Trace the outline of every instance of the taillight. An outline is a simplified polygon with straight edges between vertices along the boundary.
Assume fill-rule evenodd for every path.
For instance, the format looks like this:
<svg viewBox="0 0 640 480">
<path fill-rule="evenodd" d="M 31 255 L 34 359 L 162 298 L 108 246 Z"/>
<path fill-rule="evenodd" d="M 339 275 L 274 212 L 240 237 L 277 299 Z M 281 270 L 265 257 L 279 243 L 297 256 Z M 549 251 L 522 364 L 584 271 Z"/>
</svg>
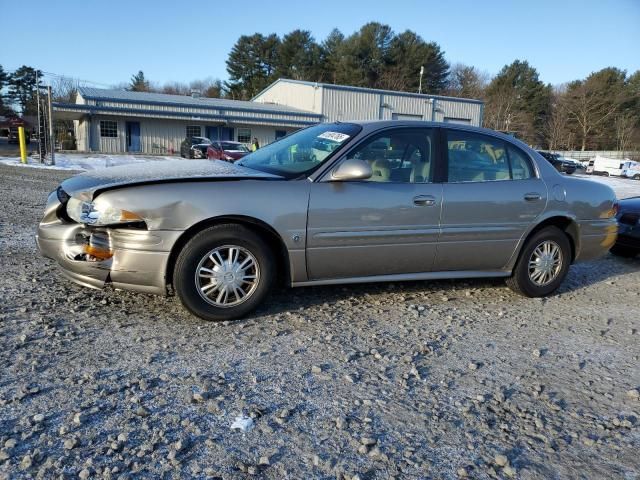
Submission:
<svg viewBox="0 0 640 480">
<path fill-rule="evenodd" d="M 613 201 L 611 208 L 610 208 L 606 210 L 601 213 L 600 218 L 606 219 L 609 218 L 613 218 L 617 216 L 619 209 L 619 204 L 617 199 Z"/>
</svg>

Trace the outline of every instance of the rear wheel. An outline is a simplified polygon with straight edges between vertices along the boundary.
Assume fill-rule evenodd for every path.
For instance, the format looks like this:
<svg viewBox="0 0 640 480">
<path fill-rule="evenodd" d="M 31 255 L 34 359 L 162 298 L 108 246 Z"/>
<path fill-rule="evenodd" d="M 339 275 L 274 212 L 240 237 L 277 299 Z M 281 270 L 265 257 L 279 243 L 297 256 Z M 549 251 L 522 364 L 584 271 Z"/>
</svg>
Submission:
<svg viewBox="0 0 640 480">
<path fill-rule="evenodd" d="M 527 240 L 521 252 L 511 277 L 507 279 L 506 283 L 512 290 L 529 297 L 537 297 L 549 295 L 559 287 L 567 275 L 571 259 L 571 246 L 565 233 L 556 227 L 550 226 L 542 229 Z"/>
<path fill-rule="evenodd" d="M 633 177 L 634 180 L 640 180 L 640 174 L 635 174 Z"/>
<path fill-rule="evenodd" d="M 219 225 L 207 229 L 194 236 L 184 247 L 177 259 L 174 272 L 174 288 L 183 305 L 192 313 L 206 320 L 221 321 L 240 318 L 256 308 L 263 300 L 274 282 L 275 266 L 271 250 L 252 230 L 240 225 Z"/>
</svg>

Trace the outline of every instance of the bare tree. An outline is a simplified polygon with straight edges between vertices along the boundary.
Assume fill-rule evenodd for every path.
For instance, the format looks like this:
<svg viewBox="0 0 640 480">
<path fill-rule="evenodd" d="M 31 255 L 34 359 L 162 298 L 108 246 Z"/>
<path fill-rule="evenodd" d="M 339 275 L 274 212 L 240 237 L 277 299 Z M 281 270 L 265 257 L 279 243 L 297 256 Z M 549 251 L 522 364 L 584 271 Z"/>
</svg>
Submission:
<svg viewBox="0 0 640 480">
<path fill-rule="evenodd" d="M 573 134 L 570 128 L 570 116 L 567 104 L 567 100 L 566 85 L 562 85 L 555 88 L 552 94 L 551 110 L 551 114 L 546 121 L 545 130 L 549 150 L 557 150 L 562 148 L 567 149 L 572 148 L 573 140 Z"/>
<path fill-rule="evenodd" d="M 459 63 L 452 66 L 449 74 L 447 87 L 444 92 L 447 95 L 456 97 L 480 99 L 484 97 L 484 93 L 490 79 L 489 74 L 474 67 Z"/>
<path fill-rule="evenodd" d="M 616 146 L 619 151 L 626 151 L 630 149 L 632 139 L 636 129 L 637 118 L 631 112 L 624 112 L 624 113 L 616 115 L 615 123 L 616 133 Z"/>
<path fill-rule="evenodd" d="M 161 93 L 177 95 L 189 95 L 191 92 L 190 86 L 185 83 L 179 82 L 170 82 L 163 85 L 161 89 Z"/>
<path fill-rule="evenodd" d="M 70 77 L 56 77 L 52 84 L 52 93 L 54 101 L 59 102 L 75 103 L 79 85 L 78 80 Z"/>
<path fill-rule="evenodd" d="M 601 126 L 617 112 L 619 104 L 618 99 L 605 97 L 593 90 L 587 81 L 574 83 L 569 93 L 567 107 L 570 117 L 578 124 L 581 141 L 581 150 L 585 151 L 589 137 Z"/>
</svg>

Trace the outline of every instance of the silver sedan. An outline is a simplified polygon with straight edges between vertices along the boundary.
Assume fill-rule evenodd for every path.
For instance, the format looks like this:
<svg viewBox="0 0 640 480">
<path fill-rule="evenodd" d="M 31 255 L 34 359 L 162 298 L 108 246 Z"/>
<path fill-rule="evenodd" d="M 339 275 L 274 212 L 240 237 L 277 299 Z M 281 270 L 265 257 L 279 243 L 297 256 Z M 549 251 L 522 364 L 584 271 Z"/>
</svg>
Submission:
<svg viewBox="0 0 640 480">
<path fill-rule="evenodd" d="M 263 148 L 233 164 L 219 161 L 167 162 L 104 169 L 71 177 L 51 194 L 36 238 L 42 254 L 59 262 L 63 276 L 82 285 L 99 288 L 106 286 L 165 295 L 174 291 L 188 310 L 209 321 L 239 318 L 259 306 L 278 279 L 288 286 L 503 276 L 511 288 L 529 297 L 549 295 L 559 287 L 573 262 L 602 256 L 616 242 L 616 199 L 612 190 L 602 184 L 561 175 L 534 150 L 513 138 L 489 130 L 456 125 L 421 122 L 387 121 L 383 122 L 323 123 L 300 131 Z"/>
</svg>

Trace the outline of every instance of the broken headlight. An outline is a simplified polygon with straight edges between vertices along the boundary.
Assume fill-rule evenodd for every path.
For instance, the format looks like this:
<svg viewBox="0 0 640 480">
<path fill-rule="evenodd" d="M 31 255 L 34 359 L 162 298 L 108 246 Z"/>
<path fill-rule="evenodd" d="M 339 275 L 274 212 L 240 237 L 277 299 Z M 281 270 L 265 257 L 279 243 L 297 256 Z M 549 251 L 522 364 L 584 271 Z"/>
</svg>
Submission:
<svg viewBox="0 0 640 480">
<path fill-rule="evenodd" d="M 142 222 L 143 220 L 140 216 L 132 212 L 126 210 L 118 209 L 100 202 L 93 202 L 83 201 L 72 197 L 68 201 L 66 207 L 68 216 L 74 221 L 88 225 L 101 226 Z"/>
</svg>

